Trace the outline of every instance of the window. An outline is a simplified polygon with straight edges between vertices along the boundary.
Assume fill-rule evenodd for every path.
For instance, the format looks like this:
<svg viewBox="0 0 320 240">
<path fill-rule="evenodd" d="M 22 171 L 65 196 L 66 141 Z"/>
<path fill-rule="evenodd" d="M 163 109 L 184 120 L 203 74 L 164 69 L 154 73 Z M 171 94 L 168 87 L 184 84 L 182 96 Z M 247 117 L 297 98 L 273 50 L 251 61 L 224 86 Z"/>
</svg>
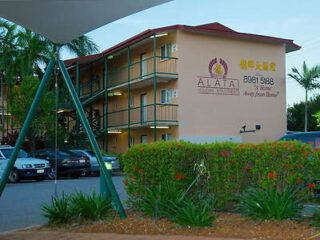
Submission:
<svg viewBox="0 0 320 240">
<path fill-rule="evenodd" d="M 134 100 L 133 96 L 130 96 L 130 106 L 134 106 Z"/>
<path fill-rule="evenodd" d="M 130 136 L 130 146 L 133 146 L 134 144 L 134 136 Z"/>
<path fill-rule="evenodd" d="M 117 138 L 118 137 L 114 136 L 113 143 L 113 147 L 117 147 Z"/>
<path fill-rule="evenodd" d="M 160 59 L 163 60 L 171 56 L 171 44 L 169 43 L 166 44 L 160 47 Z"/>
<path fill-rule="evenodd" d="M 141 143 L 147 143 L 147 135 L 141 135 Z"/>
<path fill-rule="evenodd" d="M 172 89 L 170 88 L 166 88 L 168 89 L 162 89 L 161 92 L 161 103 L 164 104 L 171 103 L 172 97 Z"/>
<path fill-rule="evenodd" d="M 172 140 L 172 134 L 170 133 L 165 133 L 167 134 L 162 134 L 161 139 L 163 141 L 168 141 Z"/>
</svg>

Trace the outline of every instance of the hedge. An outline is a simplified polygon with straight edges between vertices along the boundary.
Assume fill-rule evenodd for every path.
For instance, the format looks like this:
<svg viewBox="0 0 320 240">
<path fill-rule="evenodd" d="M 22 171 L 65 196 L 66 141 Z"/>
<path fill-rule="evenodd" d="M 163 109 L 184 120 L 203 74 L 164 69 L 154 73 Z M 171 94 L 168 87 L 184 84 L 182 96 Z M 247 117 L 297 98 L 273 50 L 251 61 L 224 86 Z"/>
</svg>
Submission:
<svg viewBox="0 0 320 240">
<path fill-rule="evenodd" d="M 139 195 L 144 193 L 146 187 L 153 188 L 159 185 L 174 182 L 181 184 L 181 187 L 186 187 L 199 176 L 197 183 L 193 188 L 193 192 L 208 193 L 213 193 L 219 200 L 219 206 L 223 208 L 234 201 L 235 197 L 249 186 L 263 186 L 276 185 L 280 190 L 291 184 L 301 185 L 312 191 L 316 187 L 311 181 L 315 179 L 320 179 L 320 152 L 316 149 L 312 149 L 312 144 L 306 144 L 296 141 L 266 142 L 259 144 L 255 144 L 245 143 L 245 144 L 225 142 L 221 143 L 203 144 L 197 144 L 181 141 L 171 141 L 169 142 L 158 142 L 133 146 L 123 156 L 124 169 L 125 175 L 124 182 L 127 193 L 129 194 L 131 203 L 135 203 L 139 199 Z"/>
</svg>

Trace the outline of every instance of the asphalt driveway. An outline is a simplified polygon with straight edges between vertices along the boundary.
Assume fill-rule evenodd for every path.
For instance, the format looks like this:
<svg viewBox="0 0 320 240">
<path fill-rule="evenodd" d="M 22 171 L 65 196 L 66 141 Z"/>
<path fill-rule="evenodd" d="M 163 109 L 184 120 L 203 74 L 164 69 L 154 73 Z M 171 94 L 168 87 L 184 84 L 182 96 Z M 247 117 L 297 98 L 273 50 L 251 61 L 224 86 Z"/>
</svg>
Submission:
<svg viewBox="0 0 320 240">
<path fill-rule="evenodd" d="M 0 232 L 3 232 L 45 223 L 46 219 L 42 217 L 40 207 L 42 202 L 49 203 L 54 193 L 55 186 L 54 185 L 54 181 L 47 180 L 42 182 L 28 181 L 16 184 L 7 184 L 2 196 L 0 199 Z M 99 177 L 85 177 L 87 178 L 71 179 L 58 179 L 58 193 L 60 194 L 63 192 L 67 194 L 77 191 L 81 191 L 85 193 L 90 193 L 94 190 L 99 193 Z M 127 196 L 122 181 L 122 176 L 114 176 L 113 180 L 116 188 L 122 201 L 126 200 Z"/>
</svg>

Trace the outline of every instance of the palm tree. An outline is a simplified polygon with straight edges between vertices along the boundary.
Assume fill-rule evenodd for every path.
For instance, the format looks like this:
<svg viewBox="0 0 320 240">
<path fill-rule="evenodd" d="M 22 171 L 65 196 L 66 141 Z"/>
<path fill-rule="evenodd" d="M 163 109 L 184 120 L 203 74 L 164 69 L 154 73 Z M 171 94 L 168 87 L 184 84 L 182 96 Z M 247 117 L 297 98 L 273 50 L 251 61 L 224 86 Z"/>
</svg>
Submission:
<svg viewBox="0 0 320 240">
<path fill-rule="evenodd" d="M 33 74 L 41 75 L 42 71 L 48 63 L 50 59 L 52 59 L 57 50 L 58 45 L 37 34 L 26 29 L 22 28 L 17 35 L 17 44 L 19 48 L 19 56 L 20 68 L 24 75 L 28 75 Z M 97 53 L 99 50 L 97 45 L 87 36 L 82 36 L 66 44 L 61 46 L 61 50 L 63 49 L 78 57 Z M 60 50 L 59 55 L 60 59 L 60 57 Z"/>
<path fill-rule="evenodd" d="M 4 75 L 6 75 L 6 78 L 7 82 L 10 82 L 12 75 L 14 71 L 17 55 L 17 49 L 16 42 L 17 34 L 16 36 L 17 29 L 17 25 L 15 24 L 11 24 L 8 22 L 1 19 L 0 20 L 0 64 L 1 76 L 4 80 Z"/>
<path fill-rule="evenodd" d="M 292 67 L 292 73 L 289 73 L 288 76 L 294 79 L 298 82 L 298 84 L 304 88 L 305 92 L 305 132 L 307 132 L 307 127 L 308 115 L 307 117 L 308 109 L 308 92 L 315 89 L 320 87 L 320 84 L 316 81 L 318 80 L 316 79 L 320 77 L 320 66 L 315 66 L 310 69 L 309 69 L 304 60 L 301 73 L 298 71 L 296 67 Z"/>
</svg>

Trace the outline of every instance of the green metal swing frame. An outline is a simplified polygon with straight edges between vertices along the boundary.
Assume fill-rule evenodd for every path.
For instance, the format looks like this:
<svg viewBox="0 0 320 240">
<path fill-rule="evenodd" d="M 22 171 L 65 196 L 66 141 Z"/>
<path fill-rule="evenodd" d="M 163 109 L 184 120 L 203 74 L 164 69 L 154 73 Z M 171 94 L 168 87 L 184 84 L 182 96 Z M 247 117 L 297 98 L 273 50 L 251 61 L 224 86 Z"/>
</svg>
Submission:
<svg viewBox="0 0 320 240">
<path fill-rule="evenodd" d="M 76 91 L 75 90 L 71 80 L 68 72 L 63 61 L 56 59 L 52 59 L 49 63 L 45 73 L 41 81 L 32 104 L 30 108 L 18 138 L 15 145 L 13 152 L 6 166 L 2 177 L 0 183 L 0 198 L 2 194 L 6 184 L 8 180 L 9 175 L 14 165 L 17 158 L 19 152 L 25 140 L 25 138 L 41 101 L 49 83 L 51 75 L 54 69 L 55 65 L 59 66 L 60 71 L 63 79 L 66 85 L 77 113 L 88 137 L 90 144 L 99 164 L 100 168 L 100 174 L 102 174 L 109 194 L 111 196 L 117 210 L 121 218 L 125 218 L 126 214 L 117 192 L 111 178 L 111 173 L 107 170 L 103 160 L 102 155 L 87 118 Z"/>
</svg>

